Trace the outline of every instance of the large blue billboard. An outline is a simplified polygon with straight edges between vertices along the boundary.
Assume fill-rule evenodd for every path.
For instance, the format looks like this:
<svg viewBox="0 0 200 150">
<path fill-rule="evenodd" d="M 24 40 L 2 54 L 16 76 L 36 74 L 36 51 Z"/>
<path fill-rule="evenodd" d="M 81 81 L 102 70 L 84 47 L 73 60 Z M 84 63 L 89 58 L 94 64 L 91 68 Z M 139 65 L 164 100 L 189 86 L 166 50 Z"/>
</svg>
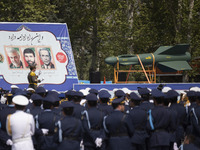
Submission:
<svg viewBox="0 0 200 150">
<path fill-rule="evenodd" d="M 73 88 L 73 84 L 78 82 L 78 78 L 69 35 L 68 30 L 66 24 L 56 23 L 12 23 L 2 22 L 0 25 L 0 87 L 6 89 L 10 89 L 10 86 L 14 84 L 22 88 L 28 88 L 28 81 L 27 76 L 29 72 L 29 66 L 33 64 L 37 65 L 37 69 L 36 73 L 39 79 L 43 80 L 40 84 L 40 86 L 44 86 L 47 90 L 55 89 L 59 91 L 63 91 L 68 90 Z"/>
</svg>

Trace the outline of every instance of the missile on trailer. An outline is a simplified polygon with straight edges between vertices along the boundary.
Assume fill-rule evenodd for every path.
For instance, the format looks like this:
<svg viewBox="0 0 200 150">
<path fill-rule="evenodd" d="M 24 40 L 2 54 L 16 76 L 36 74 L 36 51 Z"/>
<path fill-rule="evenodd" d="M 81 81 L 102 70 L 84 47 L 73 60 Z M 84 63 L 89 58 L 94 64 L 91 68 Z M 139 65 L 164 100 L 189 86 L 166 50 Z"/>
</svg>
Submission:
<svg viewBox="0 0 200 150">
<path fill-rule="evenodd" d="M 179 45 L 171 46 L 162 46 L 157 49 L 154 53 L 150 53 L 134 55 L 121 55 L 117 57 L 108 57 L 105 59 L 105 63 L 115 66 L 119 61 L 119 65 L 123 66 L 128 65 L 139 65 L 141 59 L 142 64 L 145 65 L 152 65 L 154 61 L 155 64 L 161 71 L 166 72 L 175 72 L 181 70 L 190 70 L 192 69 L 188 63 L 189 60 L 190 62 L 191 56 L 189 52 L 187 52 L 189 48 L 189 44 L 177 44 Z"/>
</svg>

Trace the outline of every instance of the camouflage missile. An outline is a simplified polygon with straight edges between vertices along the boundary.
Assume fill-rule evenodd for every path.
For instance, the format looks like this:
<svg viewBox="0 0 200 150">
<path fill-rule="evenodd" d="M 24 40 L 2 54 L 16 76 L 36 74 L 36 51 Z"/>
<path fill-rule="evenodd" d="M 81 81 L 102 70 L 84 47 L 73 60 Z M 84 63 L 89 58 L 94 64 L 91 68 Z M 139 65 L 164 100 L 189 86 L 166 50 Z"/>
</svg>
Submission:
<svg viewBox="0 0 200 150">
<path fill-rule="evenodd" d="M 154 53 L 150 53 L 134 55 L 121 55 L 117 57 L 108 57 L 105 59 L 105 63 L 115 66 L 119 61 L 119 65 L 123 66 L 128 65 L 140 65 L 140 62 L 138 58 L 138 55 L 143 65 L 152 65 L 154 61 L 155 64 L 161 71 L 166 72 L 174 72 L 180 70 L 188 70 L 192 69 L 188 63 L 189 60 L 190 62 L 191 56 L 189 52 L 188 53 L 189 45 L 187 44 L 177 44 L 179 45 L 171 46 L 162 46 L 157 49 Z"/>
</svg>

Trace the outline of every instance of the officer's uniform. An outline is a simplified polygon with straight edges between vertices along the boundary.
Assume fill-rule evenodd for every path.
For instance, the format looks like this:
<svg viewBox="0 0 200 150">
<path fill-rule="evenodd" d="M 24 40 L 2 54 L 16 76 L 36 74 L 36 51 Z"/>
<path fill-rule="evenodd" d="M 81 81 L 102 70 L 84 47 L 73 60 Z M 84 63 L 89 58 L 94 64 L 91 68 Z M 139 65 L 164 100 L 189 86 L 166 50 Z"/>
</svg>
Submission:
<svg viewBox="0 0 200 150">
<path fill-rule="evenodd" d="M 195 136 L 195 140 L 194 144 L 199 148 L 200 148 L 200 105 L 196 105 L 196 107 L 191 109 L 190 115 L 191 119 L 192 129 L 192 134 Z M 196 94 L 198 102 L 200 102 L 200 92 L 197 92 Z"/>
<path fill-rule="evenodd" d="M 63 119 L 59 120 L 56 124 L 56 131 L 55 140 L 60 143 L 59 144 L 57 148 L 57 150 L 80 150 L 80 142 L 82 138 L 82 125 L 80 120 L 70 115 L 66 115 Z M 66 108 L 73 108 L 73 106 L 72 102 L 66 102 L 68 103 L 63 102 L 61 105 L 61 107 Z"/>
<path fill-rule="evenodd" d="M 106 149 L 109 150 L 132 150 L 131 139 L 130 139 L 133 135 L 133 129 L 134 131 L 133 125 L 132 125 L 130 116 L 128 114 L 124 113 L 119 110 L 115 109 L 112 113 L 104 118 L 104 129 L 107 135 L 108 139 L 108 141 Z M 122 105 L 124 102 L 124 98 L 122 97 L 120 98 L 118 98 L 114 99 L 112 103 L 114 104 L 118 104 Z"/>
<path fill-rule="evenodd" d="M 55 133 L 54 131 L 55 129 L 55 124 L 60 118 L 60 116 L 59 116 L 50 109 L 44 109 L 44 111 L 36 116 L 35 118 L 36 122 L 36 131 L 35 135 L 37 138 L 37 142 L 40 150 L 55 150 L 57 146 L 57 145 L 54 141 L 53 137 Z M 51 95 L 44 98 L 43 101 L 47 101 L 51 105 L 53 105 L 54 97 L 51 96 Z M 48 130 L 48 134 L 44 133 L 43 131 L 44 129 Z"/>
<path fill-rule="evenodd" d="M 171 103 L 170 108 L 171 110 L 176 112 L 177 113 L 173 115 L 177 115 L 176 124 L 177 124 L 176 133 L 176 142 L 178 146 L 179 147 L 181 143 L 182 140 L 184 140 L 184 128 L 186 125 L 186 113 L 185 109 L 183 105 L 177 103 L 177 98 L 179 95 L 176 91 L 172 90 L 171 90 L 167 92 L 167 94 L 170 98 L 171 99 L 175 98 L 176 101 L 173 102 L 172 100 Z"/>
<path fill-rule="evenodd" d="M 178 113 L 177 111 L 169 107 L 168 108 L 170 101 L 171 103 L 171 99 L 175 99 L 177 102 L 177 96 L 179 95 L 176 91 L 169 89 L 169 91 L 166 91 L 164 101 L 164 105 L 167 110 L 168 110 L 171 115 L 171 124 L 169 129 L 168 127 L 168 131 L 170 135 L 170 149 L 168 150 L 174 150 L 175 145 L 176 147 L 177 148 L 178 148 L 176 138 L 176 132 L 178 125 L 179 127 L 179 122 Z"/>
<path fill-rule="evenodd" d="M 149 115 L 147 125 L 147 129 L 152 132 L 151 133 L 149 140 L 149 149 L 152 150 L 169 150 L 170 144 L 170 139 L 171 137 L 168 131 L 169 128 L 171 128 L 171 115 L 170 111 L 161 104 L 156 105 L 153 109 L 149 111 Z M 165 96 L 161 91 L 157 89 L 153 89 L 151 92 L 152 96 L 154 97 L 155 101 L 157 101 L 161 99 Z"/>
<path fill-rule="evenodd" d="M 12 146 L 12 150 L 20 150 L 24 149 L 29 150 L 34 150 L 33 144 L 31 136 L 34 134 L 35 128 L 35 123 L 32 115 L 29 114 L 24 112 L 21 110 L 17 110 L 14 114 L 10 115 L 8 115 L 7 120 L 7 131 L 10 136 L 12 136 L 12 140 L 13 144 Z M 25 96 L 19 95 L 15 96 L 14 95 L 13 102 L 14 103 L 21 106 L 25 106 L 28 104 L 28 100 Z"/>
<path fill-rule="evenodd" d="M 186 133 L 187 135 L 192 133 L 192 129 L 191 118 L 191 113 L 192 115 L 191 110 L 197 107 L 196 98 L 196 92 L 194 91 L 188 91 L 187 94 L 187 96 L 189 100 L 191 105 L 189 106 L 187 106 L 185 107 L 187 116 L 187 124 Z"/>
<path fill-rule="evenodd" d="M 99 145 L 95 142 L 97 142 L 97 138 L 100 138 L 102 142 L 103 141 L 105 137 L 105 133 L 103 129 L 103 119 L 105 115 L 105 114 L 97 109 L 96 106 L 91 107 L 88 107 L 88 110 L 83 111 L 82 114 L 82 119 L 81 117 L 83 128 L 83 140 L 84 148 L 85 150 L 89 150 L 104 149 L 104 147 L 105 145 L 101 143 L 98 147 L 97 145 Z M 94 102 L 94 104 L 98 100 L 96 95 L 94 94 L 89 94 L 86 96 L 86 100 L 89 102 Z M 89 106 L 89 104 L 87 105 Z"/>
<path fill-rule="evenodd" d="M 135 131 L 131 139 L 131 140 L 133 147 L 134 150 L 145 150 L 146 148 L 146 140 L 149 135 L 148 135 L 146 127 L 147 123 L 147 114 L 145 110 L 140 108 L 141 107 L 137 105 L 130 109 L 129 113 L 132 123 L 134 127 Z M 131 102 L 132 101 L 136 101 L 141 102 L 142 99 L 136 94 L 133 91 L 130 95 Z"/>
<path fill-rule="evenodd" d="M 73 112 L 73 116 L 78 119 L 81 119 L 81 111 L 82 113 L 85 109 L 85 106 L 84 108 L 81 104 L 80 106 L 80 102 L 82 98 L 83 97 L 84 97 L 83 93 L 78 91 L 74 92 L 76 93 L 73 92 L 74 99 L 73 100 L 74 111 Z"/>
</svg>

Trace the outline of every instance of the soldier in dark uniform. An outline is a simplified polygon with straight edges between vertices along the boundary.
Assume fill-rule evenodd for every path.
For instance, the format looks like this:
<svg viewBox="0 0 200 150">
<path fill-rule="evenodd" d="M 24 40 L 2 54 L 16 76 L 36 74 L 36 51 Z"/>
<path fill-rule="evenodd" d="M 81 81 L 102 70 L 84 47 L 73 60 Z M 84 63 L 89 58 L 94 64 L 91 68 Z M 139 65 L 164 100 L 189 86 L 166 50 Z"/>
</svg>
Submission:
<svg viewBox="0 0 200 150">
<path fill-rule="evenodd" d="M 71 102 L 63 102 L 61 105 L 64 114 L 64 118 L 56 123 L 56 131 L 55 140 L 60 143 L 59 144 L 57 148 L 57 150 L 80 150 L 80 142 L 82 138 L 82 125 L 80 120 L 72 116 L 73 112 L 73 103 Z"/>
<path fill-rule="evenodd" d="M 191 113 L 192 115 L 191 110 L 197 107 L 196 98 L 196 92 L 194 91 L 187 91 L 187 96 L 190 102 L 190 106 L 187 106 L 185 107 L 187 116 L 187 123 L 186 134 L 189 135 L 193 132 L 192 131 L 191 116 L 190 117 Z"/>
<path fill-rule="evenodd" d="M 176 132 L 177 128 L 179 125 L 179 120 L 177 111 L 173 109 L 173 106 L 172 108 L 168 107 L 171 101 L 171 99 L 172 99 L 176 98 L 176 100 L 178 95 L 179 95 L 176 91 L 172 90 L 168 90 L 170 91 L 165 92 L 164 102 L 163 103 L 165 108 L 170 112 L 171 116 L 171 124 L 169 129 L 168 127 L 168 129 L 170 136 L 170 149 L 168 150 L 174 150 L 174 148 L 177 148 L 178 149 L 177 143 L 177 139 Z M 167 88 L 166 86 L 165 89 Z M 164 91 L 163 89 L 162 91 Z"/>
<path fill-rule="evenodd" d="M 78 91 L 77 90 L 74 94 L 73 102 L 74 108 L 73 115 L 72 116 L 78 119 L 81 119 L 81 111 L 82 113 L 85 109 L 86 108 L 81 105 L 80 104 L 81 99 L 84 97 L 83 93 Z"/>
<path fill-rule="evenodd" d="M 107 115 L 111 113 L 112 111 L 113 113 L 113 108 L 110 104 L 109 106 L 108 103 L 110 99 L 111 96 L 110 93 L 109 94 L 107 90 L 101 90 L 99 93 L 99 100 L 100 102 L 97 107 L 98 107 L 98 109 L 102 111 Z"/>
<path fill-rule="evenodd" d="M 84 149 L 87 150 L 93 150 L 104 149 L 105 145 L 104 146 L 103 141 L 105 138 L 105 133 L 103 127 L 103 123 L 104 113 L 97 109 L 97 96 L 94 94 L 88 94 L 86 97 L 87 102 L 88 106 L 88 109 L 82 112 L 82 117 L 83 133 L 83 139 Z"/>
<path fill-rule="evenodd" d="M 36 89 L 37 87 L 37 83 L 40 83 L 42 81 L 38 80 L 38 76 L 35 74 L 36 68 L 36 66 L 30 66 L 30 71 L 28 75 L 29 88 L 31 88 Z"/>
<path fill-rule="evenodd" d="M 8 105 L 3 109 L 0 112 L 0 149 L 5 150 L 9 150 L 11 149 L 12 141 L 12 137 L 7 134 L 6 125 L 7 116 L 11 114 L 15 113 L 16 109 L 14 108 L 14 104 L 12 102 L 13 95 L 10 93 L 6 94 L 6 96 Z"/>
<path fill-rule="evenodd" d="M 132 122 L 131 124 L 131 119 L 129 115 L 125 113 L 124 112 L 124 99 L 122 96 L 121 98 L 117 98 L 113 100 L 112 104 L 114 111 L 109 115 L 104 118 L 104 123 L 103 121 L 104 127 L 104 129 L 107 135 L 108 139 L 108 141 L 106 149 L 109 150 L 132 150 L 133 148 L 131 142 L 131 137 L 133 136 L 134 128 Z"/>
<path fill-rule="evenodd" d="M 196 107 L 192 108 L 190 112 L 190 119 L 192 127 L 192 132 L 191 134 L 195 136 L 195 140 L 194 143 L 200 150 L 200 92 L 196 92 L 197 102 L 196 100 L 197 104 L 196 102 Z"/>
<path fill-rule="evenodd" d="M 48 96 L 43 99 L 43 105 L 44 111 L 36 116 L 35 118 L 36 122 L 36 127 L 35 136 L 36 136 L 39 148 L 39 150 L 54 150 L 57 148 L 57 144 L 55 143 L 53 138 L 55 134 L 55 123 L 61 118 L 56 113 L 52 111 L 53 105 L 53 101 L 54 101 L 52 96 Z"/>
<path fill-rule="evenodd" d="M 176 141 L 178 148 L 181 144 L 181 143 L 184 139 L 184 129 L 186 125 L 186 113 L 185 109 L 183 105 L 177 103 L 177 98 L 179 95 L 176 91 L 172 90 L 169 90 L 167 93 L 168 96 L 171 103 L 170 108 L 173 111 L 175 111 L 175 114 L 173 115 L 177 115 L 176 124 L 177 125 L 176 132 Z"/>
<path fill-rule="evenodd" d="M 146 140 L 149 135 L 148 135 L 146 127 L 147 123 L 147 114 L 145 110 L 140 108 L 140 106 L 139 106 L 141 102 L 142 98 L 137 95 L 137 94 L 133 92 L 131 93 L 130 94 L 130 106 L 131 108 L 129 112 L 130 117 L 135 130 L 134 135 L 132 136 L 131 140 L 133 147 L 134 150 L 146 150 Z"/>
<path fill-rule="evenodd" d="M 26 110 L 28 113 L 32 114 L 34 118 L 39 114 L 43 112 L 43 109 L 41 109 L 41 103 L 42 105 L 43 96 L 42 98 L 39 94 L 35 94 L 35 93 L 31 95 L 31 99 L 33 102 L 32 101 L 33 106 L 30 110 L 30 108 Z M 35 135 L 33 135 L 32 138 L 35 150 L 36 149 L 38 149 L 38 147 Z"/>
<path fill-rule="evenodd" d="M 149 150 L 169 150 L 170 144 L 170 139 L 171 137 L 168 131 L 171 127 L 171 114 L 168 109 L 164 107 L 163 102 L 164 96 L 165 96 L 161 91 L 157 89 L 153 89 L 151 92 L 152 96 L 154 100 L 155 106 L 152 110 L 150 108 L 149 113 L 147 125 L 147 129 L 150 131 L 149 146 Z"/>
</svg>

